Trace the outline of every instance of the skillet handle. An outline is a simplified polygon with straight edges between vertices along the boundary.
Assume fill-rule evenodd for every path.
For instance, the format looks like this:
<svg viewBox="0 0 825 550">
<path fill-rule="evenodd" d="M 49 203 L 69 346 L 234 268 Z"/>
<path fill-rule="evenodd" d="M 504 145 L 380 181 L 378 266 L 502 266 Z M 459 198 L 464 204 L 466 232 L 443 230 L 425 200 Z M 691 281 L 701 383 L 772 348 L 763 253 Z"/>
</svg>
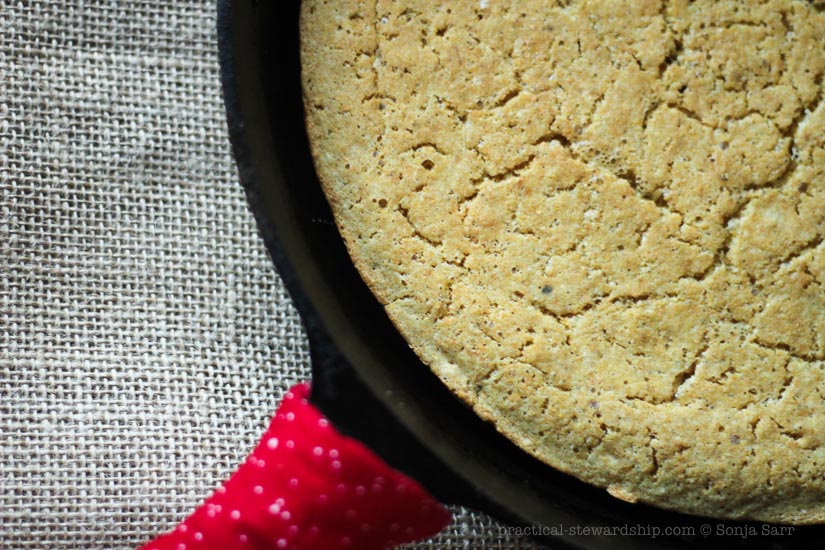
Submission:
<svg viewBox="0 0 825 550">
<path fill-rule="evenodd" d="M 310 346 L 310 353 L 313 379 L 312 383 L 311 402 L 329 418 L 340 432 L 360 440 L 390 465 L 415 479 L 443 503 L 487 510 L 491 507 L 481 495 L 468 484 L 460 479 L 411 434 L 373 394 L 361 380 L 358 374 L 334 344 L 321 326 L 310 322 L 306 328 Z"/>
</svg>

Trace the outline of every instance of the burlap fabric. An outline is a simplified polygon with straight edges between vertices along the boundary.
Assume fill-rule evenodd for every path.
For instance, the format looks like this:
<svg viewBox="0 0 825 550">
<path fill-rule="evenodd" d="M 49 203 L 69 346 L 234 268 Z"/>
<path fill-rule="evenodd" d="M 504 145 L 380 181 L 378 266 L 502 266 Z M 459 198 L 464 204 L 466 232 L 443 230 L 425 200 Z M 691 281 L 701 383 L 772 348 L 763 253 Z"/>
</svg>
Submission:
<svg viewBox="0 0 825 550">
<path fill-rule="evenodd" d="M 227 138 L 219 82 L 212 1 L 150 0 L 128 1 L 57 0 L 0 2 L 0 437 L 0 547 L 4 549 L 128 549 L 173 526 L 233 470 L 255 442 L 287 386 L 309 376 L 307 347 L 301 324 L 267 256 L 240 189 Z M 503 535 L 494 521 L 470 511 L 458 510 L 455 524 L 439 538 L 415 548 L 524 548 L 533 546 Z"/>
</svg>

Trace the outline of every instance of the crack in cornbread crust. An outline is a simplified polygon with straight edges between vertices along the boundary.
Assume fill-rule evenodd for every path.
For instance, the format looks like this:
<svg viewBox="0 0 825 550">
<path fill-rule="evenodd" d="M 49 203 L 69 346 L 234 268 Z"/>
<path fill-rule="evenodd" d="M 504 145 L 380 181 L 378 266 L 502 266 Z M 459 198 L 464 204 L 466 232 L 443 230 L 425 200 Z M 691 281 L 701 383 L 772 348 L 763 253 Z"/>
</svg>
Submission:
<svg viewBox="0 0 825 550">
<path fill-rule="evenodd" d="M 449 387 L 520 446 L 552 466 L 607 489 L 616 496 L 695 514 L 794 523 L 825 522 L 825 257 L 822 253 L 825 230 L 825 19 L 822 2 L 500 2 L 376 2 L 304 0 L 302 8 L 302 55 L 307 125 L 318 172 L 354 262 L 413 349 Z"/>
</svg>

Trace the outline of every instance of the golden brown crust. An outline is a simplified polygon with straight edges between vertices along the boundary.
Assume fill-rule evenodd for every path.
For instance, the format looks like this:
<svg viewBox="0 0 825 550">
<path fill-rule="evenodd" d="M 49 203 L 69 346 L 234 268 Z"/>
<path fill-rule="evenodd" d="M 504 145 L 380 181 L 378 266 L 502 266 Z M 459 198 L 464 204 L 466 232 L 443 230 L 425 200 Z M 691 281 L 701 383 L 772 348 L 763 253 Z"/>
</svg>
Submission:
<svg viewBox="0 0 825 550">
<path fill-rule="evenodd" d="M 520 446 L 547 463 L 621 497 L 694 514 L 795 523 L 825 522 L 825 266 L 823 235 L 825 231 L 825 17 L 819 4 L 794 0 L 743 1 L 541 2 L 324 1 L 302 2 L 302 56 L 307 124 L 318 171 L 354 262 L 411 346 L 448 386 Z"/>
</svg>

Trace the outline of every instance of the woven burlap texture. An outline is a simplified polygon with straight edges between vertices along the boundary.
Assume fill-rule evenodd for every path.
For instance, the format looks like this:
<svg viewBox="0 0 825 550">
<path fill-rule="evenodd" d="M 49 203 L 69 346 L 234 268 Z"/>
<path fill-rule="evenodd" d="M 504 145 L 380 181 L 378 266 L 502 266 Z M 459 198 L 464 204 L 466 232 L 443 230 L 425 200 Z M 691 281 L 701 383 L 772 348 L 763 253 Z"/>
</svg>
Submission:
<svg viewBox="0 0 825 550">
<path fill-rule="evenodd" d="M 309 376 L 307 345 L 299 319 L 265 251 L 237 181 L 226 132 L 217 63 L 214 3 L 210 1 L 153 0 L 121 1 L 46 0 L 37 2 L 0 2 L 0 413 L 0 546 L 4 549 L 129 549 L 177 523 L 238 465 L 261 433 L 286 387 Z M 415 548 L 525 548 L 533 546 L 502 534 L 499 525 L 483 515 L 458 508 L 455 524 L 444 534 Z"/>
</svg>

